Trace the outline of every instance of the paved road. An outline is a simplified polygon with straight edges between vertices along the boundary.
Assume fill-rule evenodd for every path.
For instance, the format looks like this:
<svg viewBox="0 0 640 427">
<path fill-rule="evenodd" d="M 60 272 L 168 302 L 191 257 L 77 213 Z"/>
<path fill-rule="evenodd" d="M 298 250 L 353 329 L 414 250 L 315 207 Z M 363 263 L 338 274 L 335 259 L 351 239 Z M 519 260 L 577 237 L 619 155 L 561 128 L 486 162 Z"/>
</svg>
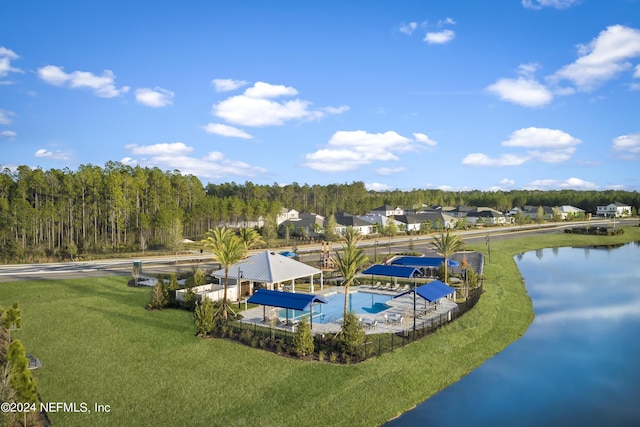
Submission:
<svg viewBox="0 0 640 427">
<path fill-rule="evenodd" d="M 0 265 L 0 281 L 71 278 L 76 277 L 95 277 L 107 275 L 124 275 L 131 276 L 134 258 L 122 258 L 105 260 L 53 263 Z M 196 267 L 208 269 L 219 268 L 219 264 L 215 263 L 211 254 L 202 254 L 198 252 L 171 256 L 155 256 L 140 258 L 143 262 L 143 273 L 147 275 L 164 274 L 179 271 L 188 271 Z M 527 234 L 563 233 L 564 229 L 579 226 L 579 222 L 553 224 L 489 228 L 457 232 L 467 244 L 486 242 L 487 236 L 490 236 L 490 241 L 515 238 Z M 429 252 L 431 243 L 435 237 L 433 234 L 426 236 L 403 236 L 390 239 L 386 237 L 365 240 L 362 245 L 367 255 L 372 258 L 376 254 L 379 260 L 390 253 L 409 252 L 412 245 L 414 251 Z M 302 261 L 319 260 L 320 244 L 298 245 L 298 253 Z M 612 226 L 612 220 L 591 220 L 589 226 Z M 616 226 L 624 224 L 639 224 L 637 219 L 616 221 Z M 341 244 L 334 243 L 332 249 L 340 249 Z"/>
</svg>

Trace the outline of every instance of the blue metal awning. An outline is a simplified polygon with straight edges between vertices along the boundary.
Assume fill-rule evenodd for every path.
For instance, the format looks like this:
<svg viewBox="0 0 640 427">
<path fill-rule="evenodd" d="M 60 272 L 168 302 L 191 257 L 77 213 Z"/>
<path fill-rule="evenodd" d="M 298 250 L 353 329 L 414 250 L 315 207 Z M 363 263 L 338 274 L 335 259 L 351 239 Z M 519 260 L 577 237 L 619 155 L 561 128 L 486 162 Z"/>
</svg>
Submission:
<svg viewBox="0 0 640 427">
<path fill-rule="evenodd" d="M 391 265 L 374 265 L 362 272 L 362 274 L 391 277 L 410 278 L 416 274 L 421 275 L 420 271 L 416 268 L 412 267 L 401 266 Z"/>
<path fill-rule="evenodd" d="M 444 257 L 424 257 L 408 256 L 404 256 L 392 260 L 392 265 L 398 265 L 414 267 L 427 267 L 438 268 L 444 261 Z M 459 263 L 449 258 L 448 263 L 448 267 L 458 267 Z"/>
<path fill-rule="evenodd" d="M 327 300 L 317 295 L 304 293 L 297 293 L 274 291 L 263 289 L 259 289 L 246 301 L 249 303 L 274 307 L 299 310 L 307 310 L 313 302 L 327 303 Z"/>
<path fill-rule="evenodd" d="M 445 297 L 455 292 L 455 289 L 449 286 L 443 282 L 437 280 L 418 287 L 415 289 L 417 295 L 425 299 L 430 302 L 433 302 Z M 405 295 L 414 291 L 410 290 L 394 297 L 395 298 Z"/>
</svg>

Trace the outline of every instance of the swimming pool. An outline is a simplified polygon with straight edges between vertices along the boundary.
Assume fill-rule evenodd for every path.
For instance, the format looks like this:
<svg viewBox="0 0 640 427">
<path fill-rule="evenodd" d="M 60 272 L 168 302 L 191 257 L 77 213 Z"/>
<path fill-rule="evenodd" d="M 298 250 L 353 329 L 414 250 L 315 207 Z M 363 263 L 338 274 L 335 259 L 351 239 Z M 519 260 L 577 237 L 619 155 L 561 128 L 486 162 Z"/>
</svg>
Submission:
<svg viewBox="0 0 640 427">
<path fill-rule="evenodd" d="M 349 310 L 359 315 L 376 314 L 390 308 L 386 303 L 393 298 L 393 296 L 369 292 L 358 291 L 350 293 L 349 304 Z M 336 321 L 343 317 L 344 307 L 344 293 L 333 293 L 324 297 L 328 302 L 325 304 L 313 304 L 313 323 L 328 323 Z M 304 315 L 309 316 L 309 311 L 288 310 L 288 317 L 287 310 L 281 309 L 278 317 L 293 319 L 299 319 Z"/>
</svg>

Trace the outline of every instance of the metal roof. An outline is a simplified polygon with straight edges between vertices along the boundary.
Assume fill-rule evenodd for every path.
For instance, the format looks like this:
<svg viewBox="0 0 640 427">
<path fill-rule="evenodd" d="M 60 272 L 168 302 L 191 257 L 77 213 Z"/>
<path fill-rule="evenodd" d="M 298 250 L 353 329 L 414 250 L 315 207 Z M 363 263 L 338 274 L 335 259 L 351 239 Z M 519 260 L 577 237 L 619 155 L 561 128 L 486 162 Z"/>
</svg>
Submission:
<svg viewBox="0 0 640 427">
<path fill-rule="evenodd" d="M 373 266 L 363 271 L 362 274 L 391 277 L 410 278 L 414 276 L 415 273 L 420 274 L 420 272 L 417 268 L 411 267 L 391 265 L 373 265 Z"/>
<path fill-rule="evenodd" d="M 445 297 L 455 292 L 455 289 L 449 286 L 443 282 L 437 280 L 430 283 L 420 286 L 415 289 L 417 295 L 425 299 L 430 302 L 433 302 Z M 394 297 L 395 298 L 411 293 L 414 290 L 410 290 Z"/>
<path fill-rule="evenodd" d="M 414 267 L 439 267 L 444 261 L 444 257 L 424 257 L 408 256 L 404 256 L 392 260 L 391 263 L 393 265 L 398 265 Z M 455 267 L 459 266 L 459 263 L 449 258 L 449 267 Z"/>
<path fill-rule="evenodd" d="M 264 283 L 278 283 L 292 280 L 298 278 L 312 276 L 323 272 L 318 269 L 290 258 L 271 251 L 266 250 L 230 266 L 229 271 L 229 277 L 234 278 L 240 277 L 245 280 Z M 225 268 L 212 273 L 213 277 L 224 278 L 225 274 Z"/>
<path fill-rule="evenodd" d="M 300 310 L 307 310 L 313 302 L 327 303 L 327 300 L 317 295 L 304 293 L 297 293 L 274 291 L 263 289 L 258 289 L 248 300 L 249 303 L 282 308 Z"/>
</svg>

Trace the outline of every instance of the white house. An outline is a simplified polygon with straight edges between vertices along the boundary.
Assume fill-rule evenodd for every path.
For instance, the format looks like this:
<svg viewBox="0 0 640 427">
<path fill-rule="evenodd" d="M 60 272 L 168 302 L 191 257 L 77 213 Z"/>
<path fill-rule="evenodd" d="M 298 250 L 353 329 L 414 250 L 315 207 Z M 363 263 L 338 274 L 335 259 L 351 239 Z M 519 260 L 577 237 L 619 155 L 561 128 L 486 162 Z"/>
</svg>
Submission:
<svg viewBox="0 0 640 427">
<path fill-rule="evenodd" d="M 276 221 L 277 225 L 279 225 L 285 221 L 290 220 L 294 221 L 298 219 L 299 219 L 299 213 L 297 210 L 293 209 L 282 208 L 280 213 L 277 216 Z"/>
<path fill-rule="evenodd" d="M 370 215 L 382 215 L 387 217 L 391 216 L 402 215 L 404 214 L 404 210 L 400 207 L 395 207 L 388 205 L 384 205 L 382 206 L 374 209 L 367 214 Z"/>
<path fill-rule="evenodd" d="M 564 220 L 583 215 L 585 214 L 585 210 L 572 206 L 568 205 L 565 205 L 556 207 L 556 213 Z"/>
<path fill-rule="evenodd" d="M 596 214 L 599 216 L 610 217 L 620 217 L 631 216 L 632 209 L 631 206 L 618 202 L 614 202 L 607 205 L 603 205 L 597 206 Z"/>
</svg>

